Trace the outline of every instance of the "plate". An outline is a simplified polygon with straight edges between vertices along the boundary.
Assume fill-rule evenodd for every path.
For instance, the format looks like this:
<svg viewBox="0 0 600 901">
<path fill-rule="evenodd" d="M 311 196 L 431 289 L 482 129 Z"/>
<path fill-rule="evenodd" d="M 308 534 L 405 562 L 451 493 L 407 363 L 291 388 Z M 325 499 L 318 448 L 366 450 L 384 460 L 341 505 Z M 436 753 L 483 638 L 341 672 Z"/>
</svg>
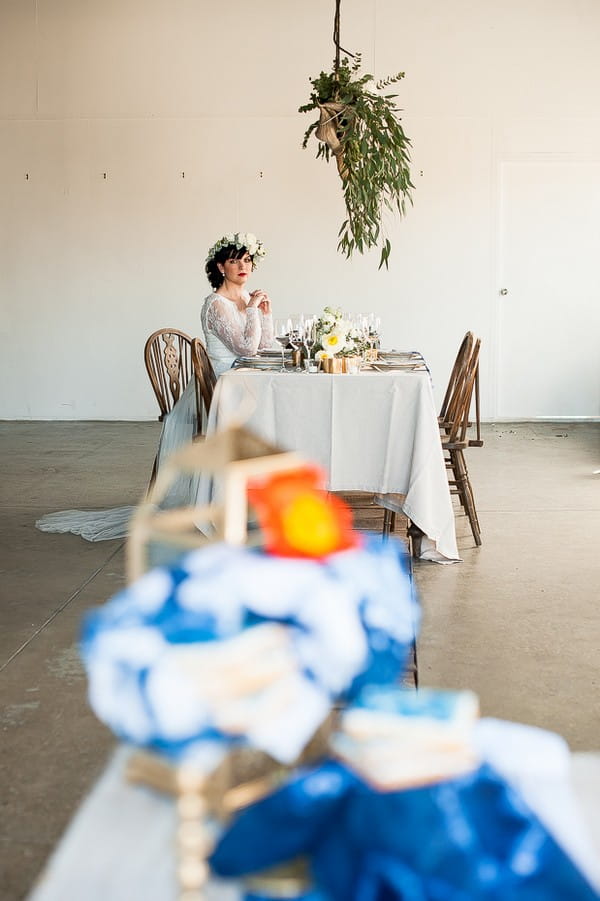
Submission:
<svg viewBox="0 0 600 901">
<path fill-rule="evenodd" d="M 381 360 L 400 361 L 406 361 L 418 359 L 423 360 L 422 355 L 418 352 L 379 351 L 379 357 Z"/>
<path fill-rule="evenodd" d="M 418 360 L 414 360 L 411 362 L 397 362 L 381 360 L 370 364 L 373 369 L 379 372 L 402 371 L 411 371 L 426 370 L 425 364 Z"/>
<path fill-rule="evenodd" d="M 259 349 L 257 352 L 257 356 L 263 358 L 272 359 L 270 358 L 281 360 L 281 350 L 275 349 L 270 349 Z M 284 355 L 288 356 L 292 354 L 292 349 L 290 348 L 284 350 Z"/>
<path fill-rule="evenodd" d="M 234 364 L 234 368 L 249 368 L 266 371 L 277 371 L 281 370 L 281 355 L 279 354 L 278 358 L 271 359 L 258 357 L 238 357 Z M 291 360 L 285 360 L 285 369 L 291 371 L 294 368 Z"/>
</svg>

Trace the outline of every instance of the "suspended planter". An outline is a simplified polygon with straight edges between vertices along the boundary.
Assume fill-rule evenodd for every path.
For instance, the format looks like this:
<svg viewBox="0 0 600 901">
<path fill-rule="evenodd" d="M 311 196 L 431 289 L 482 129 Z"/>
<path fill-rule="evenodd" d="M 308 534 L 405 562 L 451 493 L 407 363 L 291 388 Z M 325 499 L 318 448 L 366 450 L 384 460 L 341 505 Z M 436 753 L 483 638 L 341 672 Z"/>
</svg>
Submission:
<svg viewBox="0 0 600 901">
<path fill-rule="evenodd" d="M 324 143 L 335 157 L 340 176 L 345 179 L 347 171 L 344 161 L 344 148 L 338 136 L 339 125 L 337 123 L 341 116 L 347 109 L 344 104 L 337 102 L 328 102 L 319 104 L 320 114 L 320 118 L 315 130 L 315 135 L 320 142 Z"/>
<path fill-rule="evenodd" d="M 403 71 L 376 82 L 371 74 L 360 75 L 361 56 L 345 50 L 340 45 L 340 0 L 336 0 L 333 37 L 336 53 L 332 71 L 309 80 L 313 87 L 309 102 L 299 108 L 300 112 L 319 110 L 319 119 L 311 124 L 305 133 L 302 147 L 306 148 L 313 131 L 319 143 L 316 155 L 328 161 L 333 155 L 342 181 L 346 215 L 338 234 L 338 249 L 349 259 L 355 250 L 361 253 L 377 245 L 381 246 L 380 267 L 387 264 L 392 246 L 382 229 L 382 218 L 386 209 L 404 216 L 407 199 L 411 202 L 411 191 L 414 187 L 410 175 L 410 142 L 401 125 L 395 100 L 397 95 L 376 93 L 405 77 Z M 348 55 L 340 59 L 340 51 Z"/>
</svg>

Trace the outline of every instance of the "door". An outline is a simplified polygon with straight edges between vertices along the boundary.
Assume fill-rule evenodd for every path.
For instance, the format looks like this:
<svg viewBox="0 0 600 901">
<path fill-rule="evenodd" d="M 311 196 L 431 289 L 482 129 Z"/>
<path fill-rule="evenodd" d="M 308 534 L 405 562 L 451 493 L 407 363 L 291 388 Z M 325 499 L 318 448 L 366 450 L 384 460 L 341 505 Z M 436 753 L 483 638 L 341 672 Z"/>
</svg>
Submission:
<svg viewBox="0 0 600 901">
<path fill-rule="evenodd" d="M 501 419 L 565 418 L 596 417 L 600 414 L 600 161 L 584 162 L 557 160 L 540 161 L 537 154 L 535 159 L 502 163 L 500 185 L 500 230 L 498 302 L 497 416 Z"/>
</svg>

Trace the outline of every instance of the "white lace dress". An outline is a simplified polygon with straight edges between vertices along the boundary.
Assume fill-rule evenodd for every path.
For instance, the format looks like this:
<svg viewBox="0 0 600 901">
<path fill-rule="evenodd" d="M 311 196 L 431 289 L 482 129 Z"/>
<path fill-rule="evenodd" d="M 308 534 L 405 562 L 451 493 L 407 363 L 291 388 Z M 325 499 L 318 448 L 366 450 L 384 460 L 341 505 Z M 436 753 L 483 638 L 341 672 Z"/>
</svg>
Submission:
<svg viewBox="0 0 600 901">
<path fill-rule="evenodd" d="M 201 321 L 207 352 L 217 377 L 229 369 L 236 358 L 240 356 L 254 356 L 259 349 L 272 347 L 274 343 L 273 320 L 271 314 L 264 314 L 258 308 L 248 307 L 243 311 L 239 310 L 235 303 L 216 293 L 212 293 L 205 299 L 201 313 Z M 246 292 L 244 296 L 247 303 L 249 296 Z"/>
</svg>

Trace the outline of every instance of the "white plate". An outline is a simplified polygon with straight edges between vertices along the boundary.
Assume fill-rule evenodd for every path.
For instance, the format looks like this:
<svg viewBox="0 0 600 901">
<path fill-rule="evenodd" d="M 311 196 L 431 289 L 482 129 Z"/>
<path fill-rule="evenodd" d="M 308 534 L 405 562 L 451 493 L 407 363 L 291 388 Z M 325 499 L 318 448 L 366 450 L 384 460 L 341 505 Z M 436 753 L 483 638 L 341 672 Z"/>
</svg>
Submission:
<svg viewBox="0 0 600 901">
<path fill-rule="evenodd" d="M 405 363 L 380 360 L 378 362 L 370 364 L 374 370 L 379 372 L 402 371 L 413 371 L 424 370 L 427 368 L 420 361 L 406 362 Z"/>
<path fill-rule="evenodd" d="M 281 370 L 281 358 L 279 355 L 279 359 L 264 359 L 257 357 L 241 357 L 236 360 L 234 364 L 234 368 L 249 368 L 267 371 L 276 371 Z M 290 360 L 286 360 L 285 363 L 286 370 L 291 370 L 293 367 Z"/>
<path fill-rule="evenodd" d="M 386 351 L 379 351 L 379 358 L 384 361 L 386 360 L 393 361 L 407 361 L 411 360 L 422 359 L 422 355 L 418 352 L 408 352 Z"/>
<path fill-rule="evenodd" d="M 259 349 L 257 352 L 257 356 L 268 359 L 272 358 L 281 360 L 281 350 L 273 349 Z M 292 348 L 288 349 L 285 349 L 284 353 L 286 357 L 287 356 L 292 354 Z"/>
</svg>

